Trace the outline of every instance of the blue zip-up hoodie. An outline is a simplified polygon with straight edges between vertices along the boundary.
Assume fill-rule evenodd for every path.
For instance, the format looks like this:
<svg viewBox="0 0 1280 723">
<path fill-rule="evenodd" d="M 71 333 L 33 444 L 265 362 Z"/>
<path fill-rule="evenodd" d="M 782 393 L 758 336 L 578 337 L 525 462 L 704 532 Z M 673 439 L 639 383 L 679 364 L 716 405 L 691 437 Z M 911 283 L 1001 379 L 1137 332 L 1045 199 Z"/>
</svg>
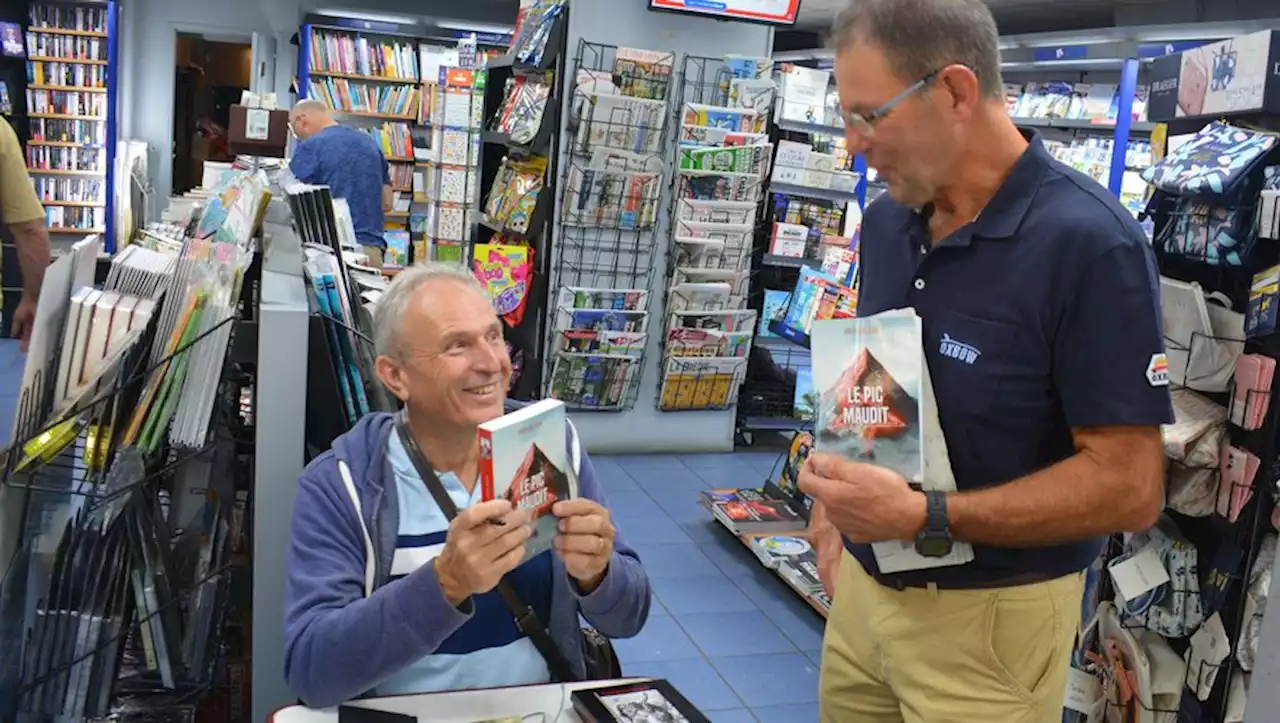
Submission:
<svg viewBox="0 0 1280 723">
<path fill-rule="evenodd" d="M 388 586 L 399 520 L 396 486 L 386 450 L 394 425 L 392 414 L 372 413 L 335 441 L 331 449 L 312 461 L 301 476 L 293 513 L 285 596 L 285 679 L 302 701 L 311 707 L 330 707 L 371 692 L 385 679 L 434 651 L 471 616 L 470 601 L 455 609 L 445 598 L 433 565 L 426 565 Z M 549 621 L 542 621 L 578 676 L 585 672 L 579 632 L 579 613 L 606 637 L 624 638 L 636 635 L 647 621 L 652 591 L 639 559 L 619 533 L 615 539 L 613 556 L 602 584 L 589 595 L 579 595 L 559 557 L 552 552 L 554 581 Z M 580 495 L 608 506 L 587 454 L 580 452 Z M 571 459 L 578 459 L 578 441 L 570 424 L 566 437 Z M 342 475 L 344 464 L 360 501 L 359 515 Z M 373 594 L 366 596 L 366 577 L 371 577 Z M 373 549 L 374 566 L 367 568 L 368 550 Z"/>
</svg>

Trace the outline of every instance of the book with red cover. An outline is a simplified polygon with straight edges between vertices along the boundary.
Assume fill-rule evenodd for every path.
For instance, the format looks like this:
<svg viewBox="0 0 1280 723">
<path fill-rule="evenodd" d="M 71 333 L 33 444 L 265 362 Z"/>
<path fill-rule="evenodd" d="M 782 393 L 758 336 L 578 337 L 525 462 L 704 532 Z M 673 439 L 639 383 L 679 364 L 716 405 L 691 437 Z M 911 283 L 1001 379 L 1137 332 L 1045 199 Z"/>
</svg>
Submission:
<svg viewBox="0 0 1280 723">
<path fill-rule="evenodd" d="M 567 454 L 565 406 L 560 400 L 543 400 L 481 425 L 478 430 L 481 451 L 479 470 L 481 499 L 485 501 L 503 498 L 510 500 L 514 508 L 530 511 L 532 534 L 526 545 L 525 561 L 551 548 L 557 529 L 557 520 L 550 510 L 557 501 L 578 497 L 578 477 Z"/>
</svg>

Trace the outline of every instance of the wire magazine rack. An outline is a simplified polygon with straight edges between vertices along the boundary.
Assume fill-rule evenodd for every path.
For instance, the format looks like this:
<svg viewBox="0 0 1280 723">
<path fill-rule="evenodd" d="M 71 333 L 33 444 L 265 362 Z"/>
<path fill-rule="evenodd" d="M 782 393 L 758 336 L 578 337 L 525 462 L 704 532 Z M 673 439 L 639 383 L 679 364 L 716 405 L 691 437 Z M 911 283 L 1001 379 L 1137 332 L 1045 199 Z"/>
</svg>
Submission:
<svg viewBox="0 0 1280 723">
<path fill-rule="evenodd" d="M 659 376 L 658 410 L 670 412 L 730 409 L 736 406 L 759 315 L 749 308 L 751 267 L 774 146 L 767 140 L 767 127 L 777 97 L 772 81 L 747 88 L 721 58 L 690 56 L 683 58 L 673 116 L 671 198 L 663 327 L 660 342 L 662 364 Z"/>
<path fill-rule="evenodd" d="M 570 408 L 581 411 L 618 412 L 632 408 L 636 401 L 656 308 L 651 291 L 659 256 L 662 197 L 666 184 L 665 152 L 668 144 L 673 53 L 641 53 L 644 62 L 634 59 L 633 51 L 581 39 L 566 77 L 575 79 L 567 110 L 570 140 L 563 148 L 559 202 L 559 231 L 551 265 L 545 369 L 546 396 L 563 400 Z"/>
<path fill-rule="evenodd" d="M 17 547 L 0 567 L 0 711 L 0 721 L 194 720 L 199 700 L 219 683 L 217 673 L 234 644 L 228 634 L 238 616 L 231 586 L 247 575 L 245 529 L 252 440 L 252 371 L 233 355 L 241 316 L 234 312 L 170 353 L 155 359 L 152 352 L 161 322 L 157 313 L 114 368 L 76 402 L 53 410 L 49 392 L 38 378 L 20 400 L 14 443 L 4 455 L 0 531 L 16 530 Z M 128 419 L 146 393 L 167 371 L 199 356 L 218 353 L 218 336 L 228 334 L 204 443 L 193 446 L 172 443 L 165 413 L 156 444 L 133 441 Z M 38 377 L 53 378 L 57 357 Z"/>
</svg>

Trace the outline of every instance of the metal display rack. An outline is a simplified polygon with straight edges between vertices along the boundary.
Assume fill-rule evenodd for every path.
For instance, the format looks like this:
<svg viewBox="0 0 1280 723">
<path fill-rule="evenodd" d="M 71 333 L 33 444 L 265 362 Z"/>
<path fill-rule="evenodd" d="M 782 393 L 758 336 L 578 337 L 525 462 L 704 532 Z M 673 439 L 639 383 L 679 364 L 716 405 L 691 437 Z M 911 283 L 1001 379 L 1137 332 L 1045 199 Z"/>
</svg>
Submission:
<svg viewBox="0 0 1280 723">
<path fill-rule="evenodd" d="M 559 237 L 551 267 L 545 366 L 546 396 L 563 400 L 574 411 L 619 412 L 631 409 L 636 401 L 650 334 L 656 333 L 655 309 L 659 308 L 651 288 L 659 253 L 660 207 L 666 172 L 664 154 L 670 129 L 670 79 L 627 71 L 626 62 L 619 64 L 619 47 L 580 39 L 570 66 L 570 77 L 591 79 L 576 83 L 568 104 L 568 141 L 561 157 Z M 674 67 L 674 54 L 665 54 L 655 62 L 668 68 Z"/>
<path fill-rule="evenodd" d="M 748 354 L 759 317 L 748 308 L 751 261 L 773 146 L 746 146 L 764 149 L 764 156 L 752 159 L 752 167 L 745 171 L 701 167 L 696 154 L 727 145 L 715 137 L 724 127 L 710 117 L 740 119 L 731 133 L 766 134 L 777 94 L 771 80 L 768 95 L 752 96 L 752 105 L 732 105 L 733 72 L 722 58 L 689 55 L 684 58 L 677 84 L 671 201 L 671 237 L 667 252 L 667 285 L 661 343 L 661 368 L 658 375 L 658 410 L 676 412 L 732 409 L 737 405 L 748 362 Z M 728 284 L 729 295 L 702 292 L 706 283 Z"/>
</svg>

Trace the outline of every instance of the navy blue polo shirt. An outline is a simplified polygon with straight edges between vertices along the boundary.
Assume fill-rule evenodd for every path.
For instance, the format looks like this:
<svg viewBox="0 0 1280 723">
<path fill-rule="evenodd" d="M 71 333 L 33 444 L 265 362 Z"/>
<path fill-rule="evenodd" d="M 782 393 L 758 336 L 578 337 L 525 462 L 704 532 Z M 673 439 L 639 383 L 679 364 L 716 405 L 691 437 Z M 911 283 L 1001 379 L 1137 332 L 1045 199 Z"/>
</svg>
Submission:
<svg viewBox="0 0 1280 723">
<path fill-rule="evenodd" d="M 862 235 L 859 316 L 912 306 L 922 320 L 925 353 L 958 488 L 962 491 L 1007 483 L 1050 466 L 1074 454 L 1071 428 L 1097 426 L 1155 426 L 1174 421 L 1165 361 L 1157 269 L 1154 254 L 1139 224 L 1114 196 L 1095 181 L 1051 158 L 1036 133 L 1028 133 L 1029 146 L 978 218 L 932 246 L 925 212 L 902 205 L 884 194 L 866 209 Z M 975 546 L 975 560 L 967 565 L 890 575 L 883 580 L 911 585 L 933 582 L 950 587 L 980 586 L 1033 577 L 1054 578 L 1084 569 L 1100 554 L 1105 538 L 1030 550 Z M 879 573 L 870 547 L 846 542 L 846 547 L 873 574 Z"/>
</svg>

